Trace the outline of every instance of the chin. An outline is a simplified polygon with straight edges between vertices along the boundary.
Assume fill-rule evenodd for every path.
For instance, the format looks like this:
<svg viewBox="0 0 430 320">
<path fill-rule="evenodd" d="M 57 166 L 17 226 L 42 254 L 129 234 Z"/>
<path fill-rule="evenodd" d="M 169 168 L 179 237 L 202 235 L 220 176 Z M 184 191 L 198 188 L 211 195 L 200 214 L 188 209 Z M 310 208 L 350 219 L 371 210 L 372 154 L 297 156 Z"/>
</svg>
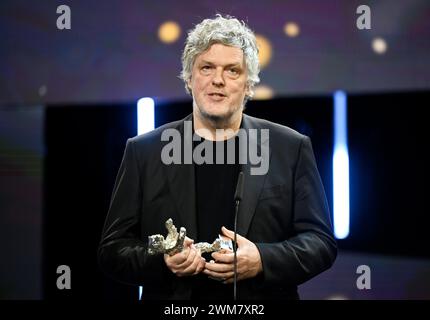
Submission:
<svg viewBox="0 0 430 320">
<path fill-rule="evenodd" d="M 220 108 L 215 108 L 201 108 L 200 111 L 203 116 L 213 120 L 222 120 L 230 117 L 233 114 L 228 110 L 220 110 Z"/>
</svg>

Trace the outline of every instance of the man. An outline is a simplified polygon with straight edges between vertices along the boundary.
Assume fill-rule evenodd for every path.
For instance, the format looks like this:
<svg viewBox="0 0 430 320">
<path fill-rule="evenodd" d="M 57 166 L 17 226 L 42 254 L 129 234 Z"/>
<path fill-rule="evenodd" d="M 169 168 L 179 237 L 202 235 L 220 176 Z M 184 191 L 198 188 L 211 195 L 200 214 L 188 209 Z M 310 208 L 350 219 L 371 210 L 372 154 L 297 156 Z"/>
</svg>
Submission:
<svg viewBox="0 0 430 320">
<path fill-rule="evenodd" d="M 244 24 L 233 18 L 218 15 L 213 19 L 206 19 L 196 26 L 188 35 L 182 59 L 183 70 L 181 75 L 187 90 L 193 97 L 193 113 L 183 120 L 167 124 L 149 133 L 128 140 L 123 160 L 117 178 L 99 249 L 99 259 L 102 269 L 113 278 L 126 283 L 143 286 L 144 299 L 231 299 L 233 295 L 233 253 L 226 251 L 215 252 L 205 258 L 195 246 L 195 242 L 212 242 L 219 235 L 233 239 L 234 205 L 233 197 L 239 172 L 244 172 L 244 192 L 238 213 L 237 238 L 237 298 L 242 299 L 298 299 L 297 286 L 330 267 L 335 259 L 337 251 L 332 232 L 328 207 L 309 138 L 289 128 L 243 114 L 244 104 L 252 97 L 254 85 L 259 82 L 258 50 L 253 32 Z M 166 163 L 161 154 L 168 143 L 162 133 L 174 129 L 183 137 L 187 137 L 187 126 L 191 122 L 194 135 L 192 146 L 194 151 L 203 144 L 213 146 L 214 154 L 205 154 L 206 159 L 229 159 L 220 150 L 230 151 L 228 142 L 235 142 L 234 161 L 188 163 L 180 162 Z M 187 232 L 183 251 L 172 255 L 149 255 L 147 237 L 154 234 L 165 234 L 164 222 L 171 217 L 177 227 L 185 227 Z M 269 136 L 260 140 L 249 134 L 248 148 L 256 147 L 259 154 L 270 151 L 263 160 L 269 162 L 266 172 L 253 175 L 250 161 L 239 162 L 242 145 L 238 148 L 239 130 L 257 130 L 262 138 L 262 130 L 268 130 Z M 184 147 L 181 160 L 189 153 Z M 226 130 L 220 137 L 217 128 Z"/>
</svg>

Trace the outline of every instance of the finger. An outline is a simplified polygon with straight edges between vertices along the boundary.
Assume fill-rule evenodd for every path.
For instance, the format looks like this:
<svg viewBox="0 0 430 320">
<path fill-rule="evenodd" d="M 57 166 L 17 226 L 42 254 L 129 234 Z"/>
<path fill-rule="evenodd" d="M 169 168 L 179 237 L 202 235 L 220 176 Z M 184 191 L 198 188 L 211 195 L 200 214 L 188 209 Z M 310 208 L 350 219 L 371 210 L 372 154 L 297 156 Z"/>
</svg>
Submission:
<svg viewBox="0 0 430 320">
<path fill-rule="evenodd" d="M 184 240 L 184 247 L 190 246 L 190 245 L 194 243 L 194 240 L 190 238 L 189 238 L 186 236 Z"/>
<path fill-rule="evenodd" d="M 223 237 L 227 237 L 229 239 L 233 240 L 234 238 L 234 232 L 230 231 L 230 230 L 223 226 L 222 226 L 221 230 L 222 234 Z"/>
<path fill-rule="evenodd" d="M 197 269 L 194 274 L 195 275 L 202 272 L 204 270 L 205 266 L 206 260 L 202 257 L 200 262 L 197 268 Z"/>
<path fill-rule="evenodd" d="M 214 278 L 224 281 L 227 279 L 228 279 L 234 275 L 235 274 L 231 271 L 229 272 L 217 272 L 211 271 L 207 269 L 204 269 L 203 273 L 208 276 Z"/>
<path fill-rule="evenodd" d="M 182 263 L 187 259 L 185 259 L 183 254 L 182 253 L 178 253 L 173 256 L 171 256 L 167 254 L 164 255 L 164 260 L 167 266 L 173 271 L 175 271 L 172 269 L 175 269 L 178 264 Z"/>
<path fill-rule="evenodd" d="M 205 266 L 206 260 L 202 257 L 200 256 L 197 260 L 196 258 L 197 266 L 193 274 L 194 275 L 198 274 L 198 273 L 202 272 Z"/>
<path fill-rule="evenodd" d="M 164 254 L 164 260 L 166 264 L 169 268 L 170 270 L 171 264 L 171 259 L 169 255 L 168 254 Z"/>
<path fill-rule="evenodd" d="M 233 251 L 228 248 L 222 248 L 218 251 L 215 252 L 222 254 L 234 253 Z"/>
<path fill-rule="evenodd" d="M 195 258 L 188 267 L 185 268 L 181 273 L 184 275 L 191 275 L 195 273 L 198 267 L 201 262 L 201 257 L 199 256 L 195 256 Z"/>
<path fill-rule="evenodd" d="M 193 262 L 195 258 L 198 253 L 196 249 L 189 248 L 189 253 L 185 261 L 177 266 L 180 269 L 184 269 L 190 266 Z"/>
<path fill-rule="evenodd" d="M 231 277 L 227 278 L 223 281 L 223 284 L 232 284 L 234 281 L 234 273 L 232 273 Z M 246 278 L 244 275 L 238 273 L 237 276 L 237 281 L 240 281 Z"/>
<path fill-rule="evenodd" d="M 234 259 L 234 254 L 232 253 L 227 253 L 214 252 L 211 256 L 216 262 L 227 263 L 233 263 Z"/>
<path fill-rule="evenodd" d="M 223 284 L 232 284 L 234 281 L 234 277 L 234 276 L 227 279 L 224 281 L 223 280 Z"/>
<path fill-rule="evenodd" d="M 227 272 L 233 271 L 233 264 L 215 263 L 206 263 L 205 265 L 205 269 L 209 270 L 209 271 L 222 273 Z"/>
<path fill-rule="evenodd" d="M 172 256 L 168 256 L 168 258 L 167 258 L 170 263 L 177 266 L 182 264 L 185 263 L 190 253 L 190 248 L 186 248 L 182 251 L 177 253 Z"/>
<path fill-rule="evenodd" d="M 234 282 L 234 272 L 233 275 L 231 277 L 227 278 L 223 281 L 223 284 L 230 284 Z"/>
<path fill-rule="evenodd" d="M 230 230 L 223 226 L 221 230 L 224 235 L 233 240 L 234 240 L 234 232 Z M 249 241 L 249 240 L 236 233 L 237 238 L 237 242 L 238 246 Z"/>
<path fill-rule="evenodd" d="M 221 275 L 220 274 L 209 269 L 207 269 L 207 267 L 213 264 L 215 264 L 215 262 L 214 260 L 210 260 L 208 264 L 207 262 L 205 265 L 205 270 L 204 268 L 203 273 L 207 275 L 209 278 L 213 278 L 213 280 L 218 280 L 222 281 L 226 279 Z"/>
</svg>

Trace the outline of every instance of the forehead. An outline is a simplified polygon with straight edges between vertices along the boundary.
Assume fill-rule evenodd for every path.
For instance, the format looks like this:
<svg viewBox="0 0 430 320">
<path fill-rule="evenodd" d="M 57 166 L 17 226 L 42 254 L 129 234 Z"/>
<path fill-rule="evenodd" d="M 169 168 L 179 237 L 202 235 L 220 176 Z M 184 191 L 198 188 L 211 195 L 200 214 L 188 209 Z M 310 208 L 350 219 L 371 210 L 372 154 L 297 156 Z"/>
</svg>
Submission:
<svg viewBox="0 0 430 320">
<path fill-rule="evenodd" d="M 244 65 L 244 57 L 242 49 L 236 47 L 223 45 L 223 44 L 216 43 L 216 44 L 211 45 L 211 47 L 207 50 L 198 55 L 196 59 L 196 63 L 203 62 L 208 62 L 219 65 L 227 65 L 236 64 L 242 66 Z"/>
</svg>

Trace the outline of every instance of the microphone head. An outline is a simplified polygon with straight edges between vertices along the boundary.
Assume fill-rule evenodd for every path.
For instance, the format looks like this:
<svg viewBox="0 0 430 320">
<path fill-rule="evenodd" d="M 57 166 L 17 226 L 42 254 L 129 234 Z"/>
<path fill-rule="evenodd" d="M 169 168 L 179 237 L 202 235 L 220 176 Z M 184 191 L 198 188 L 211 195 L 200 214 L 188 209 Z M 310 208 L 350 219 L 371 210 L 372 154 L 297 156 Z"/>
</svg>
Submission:
<svg viewBox="0 0 430 320">
<path fill-rule="evenodd" d="M 243 195 L 244 175 L 242 171 L 239 174 L 238 178 L 237 183 L 236 189 L 234 197 L 234 201 L 241 201 L 243 196 Z"/>
</svg>

